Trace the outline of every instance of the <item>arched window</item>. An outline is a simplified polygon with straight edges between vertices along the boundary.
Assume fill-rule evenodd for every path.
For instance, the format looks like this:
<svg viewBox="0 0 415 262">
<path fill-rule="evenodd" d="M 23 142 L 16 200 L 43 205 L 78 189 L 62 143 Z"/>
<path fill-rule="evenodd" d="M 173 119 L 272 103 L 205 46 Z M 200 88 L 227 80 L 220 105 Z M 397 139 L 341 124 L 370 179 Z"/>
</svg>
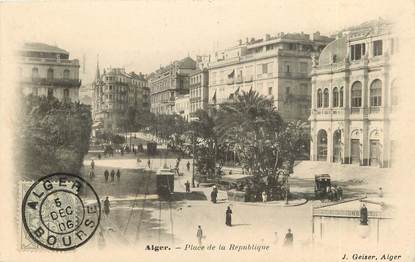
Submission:
<svg viewBox="0 0 415 262">
<path fill-rule="evenodd" d="M 323 107 L 329 107 L 329 92 L 327 88 L 325 90 L 324 88 L 323 97 Z"/>
<path fill-rule="evenodd" d="M 322 129 L 318 131 L 317 138 L 317 160 L 320 161 L 326 161 L 327 159 L 327 132 L 324 130 Z"/>
<path fill-rule="evenodd" d="M 340 88 L 339 97 L 339 107 L 343 107 L 344 95 L 344 88 L 342 87 Z"/>
<path fill-rule="evenodd" d="M 373 107 L 377 107 L 381 106 L 382 102 L 382 82 L 378 79 L 377 79 L 373 81 L 370 86 L 370 106 Z"/>
<path fill-rule="evenodd" d="M 339 105 L 339 94 L 338 89 L 336 86 L 333 90 L 333 107 L 338 107 Z"/>
<path fill-rule="evenodd" d="M 38 68 L 34 67 L 33 69 L 32 67 L 32 79 L 37 79 L 39 77 L 39 73 Z"/>
<path fill-rule="evenodd" d="M 352 102 L 351 106 L 354 107 L 361 107 L 362 105 L 362 86 L 361 82 L 357 81 L 358 82 L 353 83 L 351 90 L 351 99 L 352 97 L 351 104 Z"/>
<path fill-rule="evenodd" d="M 54 73 L 53 69 L 49 68 L 47 72 L 47 78 L 48 80 L 52 80 L 54 77 Z"/>
<path fill-rule="evenodd" d="M 394 79 L 391 85 L 391 92 L 390 90 L 391 98 L 391 105 L 393 106 L 397 106 L 399 101 L 398 100 L 398 86 L 396 78 L 395 81 Z"/>
<path fill-rule="evenodd" d="M 317 107 L 320 108 L 322 107 L 322 90 L 320 89 L 318 89 L 317 96 Z"/>
<path fill-rule="evenodd" d="M 63 79 L 69 79 L 70 73 L 71 72 L 67 69 L 65 69 L 63 73 Z"/>
</svg>

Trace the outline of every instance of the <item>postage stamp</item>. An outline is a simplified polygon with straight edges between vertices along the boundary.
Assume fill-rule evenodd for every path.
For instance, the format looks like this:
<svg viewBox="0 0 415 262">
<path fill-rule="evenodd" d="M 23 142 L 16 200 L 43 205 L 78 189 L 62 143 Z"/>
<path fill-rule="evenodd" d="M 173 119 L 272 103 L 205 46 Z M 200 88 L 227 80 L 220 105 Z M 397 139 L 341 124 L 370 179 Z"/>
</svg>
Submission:
<svg viewBox="0 0 415 262">
<path fill-rule="evenodd" d="M 101 207 L 99 197 L 89 183 L 80 177 L 72 174 L 60 173 L 56 173 L 43 177 L 32 184 L 25 194 L 22 203 L 22 220 L 26 233 L 34 242 L 43 247 L 51 250 L 62 251 L 74 249 L 86 243 L 94 234 L 99 225 L 101 216 Z"/>
</svg>

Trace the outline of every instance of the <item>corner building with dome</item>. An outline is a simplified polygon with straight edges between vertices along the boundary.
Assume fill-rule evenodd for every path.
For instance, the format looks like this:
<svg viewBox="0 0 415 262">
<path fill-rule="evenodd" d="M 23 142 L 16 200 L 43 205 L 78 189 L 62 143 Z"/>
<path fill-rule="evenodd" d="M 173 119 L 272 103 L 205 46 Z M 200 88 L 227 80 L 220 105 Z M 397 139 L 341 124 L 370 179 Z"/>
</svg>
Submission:
<svg viewBox="0 0 415 262">
<path fill-rule="evenodd" d="M 318 61 L 314 60 L 311 74 L 312 84 L 312 105 L 310 117 L 311 132 L 310 159 L 316 161 L 335 162 L 345 164 L 353 164 L 365 166 L 390 167 L 393 163 L 393 153 L 396 146 L 395 132 L 393 123 L 398 105 L 398 76 L 394 68 L 394 57 L 398 51 L 398 40 L 395 36 L 392 29 L 393 25 L 387 21 L 381 19 L 372 21 L 344 30 L 338 34 L 337 38 L 323 49 Z"/>
</svg>

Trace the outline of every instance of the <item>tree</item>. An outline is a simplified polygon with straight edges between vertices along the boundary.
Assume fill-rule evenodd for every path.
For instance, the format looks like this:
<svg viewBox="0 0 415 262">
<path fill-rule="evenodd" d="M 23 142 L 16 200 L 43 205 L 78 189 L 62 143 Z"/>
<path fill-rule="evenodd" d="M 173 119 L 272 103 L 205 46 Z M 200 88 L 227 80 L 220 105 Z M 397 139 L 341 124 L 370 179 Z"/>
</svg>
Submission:
<svg viewBox="0 0 415 262">
<path fill-rule="evenodd" d="M 256 195 L 260 194 L 263 190 L 281 186 L 279 179 L 282 173 L 280 171 L 284 161 L 282 152 L 284 144 L 281 140 L 284 132 L 284 122 L 273 105 L 272 101 L 264 97 L 253 91 L 236 94 L 234 103 L 223 105 L 219 112 L 216 128 L 219 135 L 220 143 L 230 145 L 238 155 L 241 164 L 253 177 L 249 191 Z"/>
<path fill-rule="evenodd" d="M 48 98 L 29 95 L 30 96 L 22 97 L 22 109 L 19 123 L 16 129 L 16 137 L 17 143 L 16 150 L 17 158 L 23 160 L 19 164 L 21 174 L 26 178 L 36 179 L 41 176 L 57 172 L 65 172 L 77 174 L 82 166 L 84 157 L 87 153 L 89 148 L 89 140 L 91 132 L 92 121 L 89 107 L 79 103 L 61 102 L 52 97 Z"/>
<path fill-rule="evenodd" d="M 190 128 L 191 134 L 189 134 L 193 144 L 194 143 L 196 166 L 197 173 L 204 177 L 213 178 L 220 173 L 220 170 L 216 170 L 217 150 L 218 145 L 217 140 L 217 136 L 215 128 L 215 122 L 214 117 L 208 114 L 208 112 L 201 110 L 195 111 L 195 117 L 197 120 L 190 122 Z"/>
</svg>

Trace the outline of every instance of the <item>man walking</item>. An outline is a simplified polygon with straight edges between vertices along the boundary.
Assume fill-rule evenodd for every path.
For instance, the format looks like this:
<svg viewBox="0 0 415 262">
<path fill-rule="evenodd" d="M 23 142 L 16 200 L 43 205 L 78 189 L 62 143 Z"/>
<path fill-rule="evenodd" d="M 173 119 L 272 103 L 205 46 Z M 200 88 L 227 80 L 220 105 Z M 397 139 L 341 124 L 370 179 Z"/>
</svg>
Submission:
<svg viewBox="0 0 415 262">
<path fill-rule="evenodd" d="M 198 227 L 197 233 L 197 237 L 199 246 L 203 245 L 202 244 L 203 232 L 200 225 Z"/>
<path fill-rule="evenodd" d="M 187 169 L 187 171 L 190 171 L 190 162 L 188 161 L 186 165 Z"/>
<path fill-rule="evenodd" d="M 115 174 L 115 173 L 114 169 L 113 169 L 110 174 L 111 176 L 111 182 L 114 182 Z"/>
<path fill-rule="evenodd" d="M 150 159 L 148 159 L 147 163 L 149 170 L 151 166 L 151 163 Z"/>
<path fill-rule="evenodd" d="M 91 165 L 91 169 L 94 170 L 95 164 L 93 159 L 92 158 Z"/>
<path fill-rule="evenodd" d="M 94 169 L 91 168 L 89 174 L 90 180 L 92 181 L 95 175 L 94 173 Z"/>
<path fill-rule="evenodd" d="M 288 228 L 288 231 L 285 236 L 284 242 L 284 246 L 292 246 L 293 244 L 293 235 L 290 228 L 289 230 Z"/>
<path fill-rule="evenodd" d="M 117 182 L 119 183 L 120 182 L 120 178 L 121 174 L 119 169 L 117 169 L 116 178 L 117 176 Z"/>
<path fill-rule="evenodd" d="M 104 201 L 104 212 L 106 216 L 108 216 L 110 212 L 110 203 L 108 197 L 106 197 L 106 199 Z"/>
<path fill-rule="evenodd" d="M 188 180 L 187 180 L 185 184 L 186 192 L 189 193 L 190 191 L 190 184 Z"/>
<path fill-rule="evenodd" d="M 107 169 L 104 171 L 105 183 L 107 183 L 108 182 L 109 172 Z"/>
<path fill-rule="evenodd" d="M 228 226 L 232 226 L 232 211 L 230 207 L 231 206 L 228 206 L 226 212 L 226 220 L 225 224 Z"/>
</svg>

